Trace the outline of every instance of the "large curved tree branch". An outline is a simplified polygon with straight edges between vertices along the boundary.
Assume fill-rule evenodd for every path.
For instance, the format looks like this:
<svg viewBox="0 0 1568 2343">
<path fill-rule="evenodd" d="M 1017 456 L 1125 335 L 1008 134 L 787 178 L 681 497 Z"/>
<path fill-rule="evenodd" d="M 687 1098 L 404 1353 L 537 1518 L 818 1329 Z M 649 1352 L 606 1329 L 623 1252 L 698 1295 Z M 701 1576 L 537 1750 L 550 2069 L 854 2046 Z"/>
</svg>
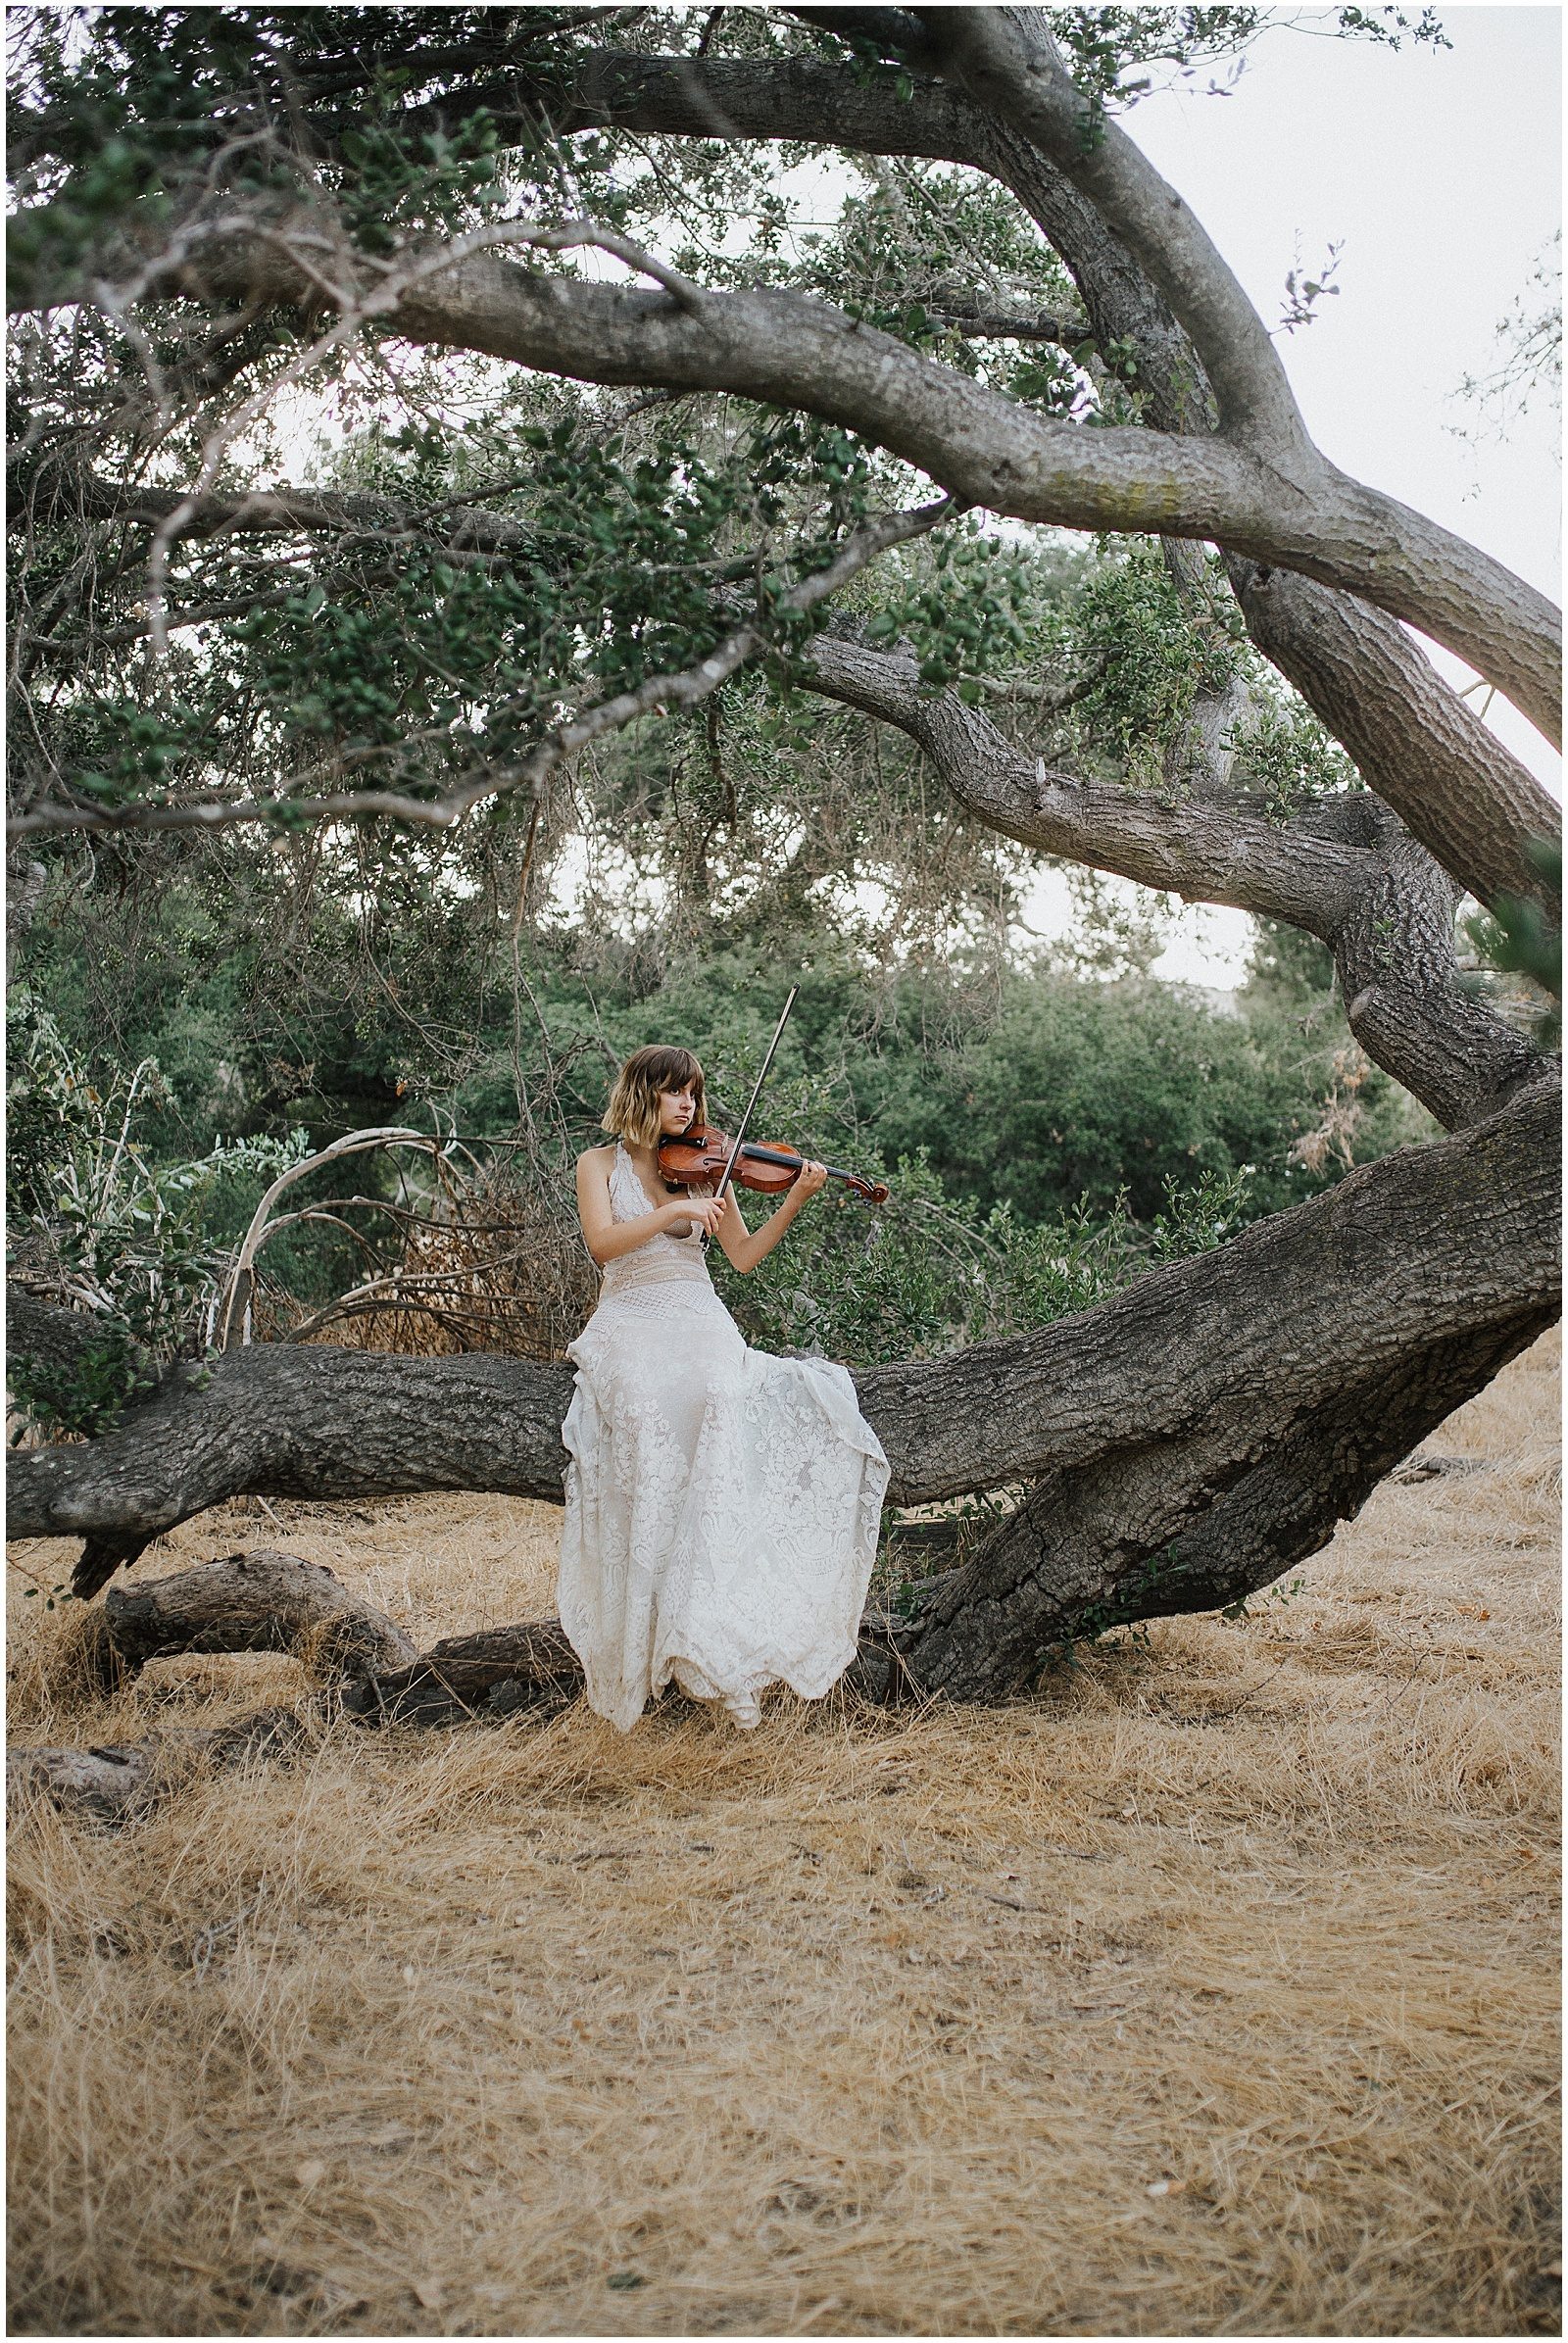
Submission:
<svg viewBox="0 0 1568 2343">
<path fill-rule="evenodd" d="M 900 100 L 890 77 L 879 81 L 843 63 L 804 57 L 730 58 L 651 53 L 610 47 L 567 54 L 542 70 L 536 57 L 497 73 L 464 71 L 452 60 L 445 90 L 397 111 L 388 123 L 406 140 L 453 130 L 482 111 L 506 137 L 532 136 L 543 118 L 559 138 L 609 125 L 632 131 L 715 139 L 824 140 L 860 151 L 962 161 L 975 139 L 979 112 L 959 93 L 926 80 Z M 355 92 L 342 107 L 297 81 L 293 109 L 280 102 L 274 127 L 317 160 L 341 160 L 343 135 L 364 126 Z M 74 108 L 46 114 L 16 110 L 8 122 L 8 147 L 14 168 L 26 169 L 50 154 L 74 164 L 83 159 L 80 117 Z M 234 121 L 216 111 L 204 125 L 207 142 L 216 148 L 233 134 Z M 77 298 L 85 280 L 79 275 L 60 298 Z M 203 128 L 184 122 L 181 132 L 194 144 Z"/>
<path fill-rule="evenodd" d="M 563 130 L 591 115 L 639 129 L 692 136 L 825 137 L 861 152 L 941 159 L 982 171 L 1011 190 L 1072 272 L 1099 341 L 1136 352 L 1138 387 L 1151 422 L 1168 434 L 1211 430 L 1217 415 L 1204 367 L 1158 289 L 1085 192 L 1026 136 L 952 88 L 922 79 L 903 97 L 856 73 L 807 60 L 660 60 L 608 51 L 586 63 L 556 121 Z M 1531 836 L 1556 833 L 1561 817 L 1554 802 L 1440 677 L 1399 626 L 1362 601 L 1342 598 L 1295 573 L 1238 561 L 1232 571 L 1250 632 L 1383 796 L 1461 886 L 1492 903 L 1499 893 L 1535 897 L 1541 881 L 1521 851 Z M 967 31 L 997 12 L 941 11 L 932 30 Z M 823 24 L 848 29 L 846 12 L 829 12 Z M 1279 366 L 1271 342 L 1261 365 Z"/>
<path fill-rule="evenodd" d="M 835 632 L 812 644 L 799 678 L 808 687 L 900 728 L 931 758 L 964 808 L 995 830 L 1043 852 L 1117 873 L 1149 887 L 1279 918 L 1325 938 L 1348 912 L 1373 864 L 1356 839 L 1301 819 L 1285 826 L 1249 807 L 1239 795 L 1204 794 L 1177 799 L 1054 770 L 1013 745 L 985 712 L 951 691 L 935 692 L 921 681 L 919 662 L 911 650 L 878 651 Z"/>
<path fill-rule="evenodd" d="M 1194 536 L 1359 593 L 1431 633 L 1473 663 L 1544 728 L 1559 719 L 1557 616 L 1545 600 L 1488 557 L 1390 499 L 1327 469 L 1305 489 L 1268 462 L 1217 439 L 1172 438 L 1131 428 L 1087 429 L 1038 415 L 823 303 L 781 291 L 643 293 L 529 272 L 482 248 L 499 242 L 605 241 L 603 231 L 507 222 L 401 260 L 378 278 L 320 218 L 301 211 L 268 224 L 242 206 L 220 207 L 142 263 L 137 291 L 341 308 L 340 328 L 361 316 L 419 344 L 464 348 L 588 381 L 729 392 L 816 414 L 853 427 L 922 469 L 961 500 L 1020 518 L 1079 528 Z"/>
<path fill-rule="evenodd" d="M 1044 12 L 1028 7 L 969 7 L 921 10 L 922 24 L 940 70 L 991 114 L 1033 143 L 1093 204 L 1106 224 L 1160 291 L 1193 344 L 1217 400 L 1221 431 L 1268 457 L 1285 474 L 1311 492 L 1324 465 L 1305 428 L 1276 349 L 1252 304 L 1195 215 L 1121 128 L 1078 90 L 1050 32 Z"/>
<path fill-rule="evenodd" d="M 1231 577 L 1252 639 L 1302 695 L 1350 756 L 1367 782 L 1428 847 L 1456 882 L 1490 905 L 1503 893 L 1526 898 L 1539 888 L 1539 875 L 1521 851 L 1531 837 L 1556 835 L 1561 811 L 1549 794 L 1444 681 L 1398 624 L 1358 598 L 1336 593 L 1290 572 L 1235 560 Z M 330 539 L 412 539 L 504 554 L 528 544 L 527 531 L 512 518 L 466 503 L 426 513 L 367 494 L 325 495 L 284 489 L 202 500 L 185 532 L 194 536 L 318 534 Z M 154 528 L 177 507 L 175 492 L 130 488 L 90 476 L 77 485 L 85 508 L 96 517 Z M 1290 918 L 1289 909 L 1259 902 L 1246 906 Z M 191 622 L 216 614 L 199 609 Z M 1173 877 L 1147 883 L 1180 886 Z"/>
<path fill-rule="evenodd" d="M 1251 639 L 1303 697 L 1380 798 L 1395 809 L 1458 885 L 1492 905 L 1503 893 L 1527 899 L 1540 893 L 1541 877 L 1523 852 L 1531 838 L 1560 835 L 1562 810 L 1545 789 L 1445 682 L 1399 625 L 1359 597 L 1334 592 L 1287 571 L 1233 561 L 1232 581 Z"/>
<path fill-rule="evenodd" d="M 800 138 L 867 153 L 941 159 L 982 171 L 1011 188 L 1072 270 L 1100 340 L 1136 350 L 1139 386 L 1151 420 L 1167 433 L 1210 428 L 1214 414 L 1203 368 L 1160 294 L 1091 203 L 1036 146 L 953 87 L 923 78 L 899 90 L 858 69 L 814 59 L 661 56 L 608 48 L 553 61 L 545 73 L 527 57 L 490 79 L 458 78 L 440 96 L 413 105 L 400 120 L 408 132 L 451 130 L 482 106 L 506 131 L 531 130 L 542 115 L 562 137 L 599 124 L 709 140 Z M 1404 645 L 1398 680 L 1425 701 L 1431 731 L 1446 737 L 1446 756 L 1417 740 L 1412 789 L 1390 799 L 1461 883 L 1489 901 L 1499 891 L 1534 894 L 1539 882 L 1519 853 L 1524 839 L 1551 823 L 1550 805 L 1496 746 L 1445 685 L 1433 683 L 1419 652 Z M 1361 758 L 1370 695 L 1322 689 L 1324 660 L 1304 617 L 1312 606 L 1296 596 L 1291 628 L 1255 634 L 1329 726 Z M 300 95 L 313 153 L 331 155 L 350 120 L 307 88 Z M 43 150 L 72 154 L 75 120 L 63 114 L 55 131 L 42 120 L 13 135 Z M 1442 794 L 1451 786 L 1468 796 L 1481 820 L 1464 820 L 1467 854 L 1455 853 Z M 883 11 L 882 40 L 905 36 L 925 45 L 924 31 L 907 12 Z M 1387 628 L 1381 664 L 1386 674 L 1398 646 L 1397 630 Z M 852 12 L 835 11 L 828 29 L 853 32 Z M 1319 597 L 1316 611 L 1328 619 L 1331 598 Z M 1374 788 L 1390 778 L 1368 772 Z"/>
<path fill-rule="evenodd" d="M 1076 779 L 1029 758 L 979 709 L 922 686 L 912 654 L 880 652 L 831 634 L 815 642 L 801 676 L 810 687 L 902 729 L 932 760 L 958 802 L 987 825 L 1031 847 L 1181 895 L 1282 919 L 1318 937 L 1333 951 L 1350 1029 L 1367 1052 L 1453 1130 L 1491 1115 L 1522 1087 L 1554 1079 L 1552 1065 L 1462 984 L 1453 952 L 1454 889 L 1449 879 L 1376 797 L 1319 800 L 1283 824 L 1266 818 L 1236 792 L 1166 796 Z"/>
<path fill-rule="evenodd" d="M 1370 787 L 1394 808 L 1459 885 L 1490 904 L 1501 894 L 1541 899 L 1541 876 L 1525 852 L 1532 838 L 1560 834 L 1560 807 L 1442 678 L 1402 627 L 1361 598 L 1328 589 L 1297 573 L 1231 558 L 1231 579 L 1250 636 L 1350 756 Z M 1169 434 L 1211 430 L 1214 416 L 1202 368 L 1159 293 L 1079 192 L 1027 140 L 993 137 L 982 164 L 1019 198 L 1071 270 L 1100 340 L 1136 351 L 1139 384 L 1151 421 Z"/>
<path fill-rule="evenodd" d="M 690 59 L 607 50 L 582 59 L 554 88 L 487 85 L 482 101 L 505 120 L 522 103 L 540 105 L 563 136 L 593 123 L 697 138 L 823 139 L 858 152 L 944 160 L 982 171 L 1012 190 L 1073 273 L 1099 340 L 1137 351 L 1137 381 L 1152 422 L 1168 434 L 1211 429 L 1216 415 L 1203 367 L 1161 294 L 1087 195 L 1029 139 L 953 87 L 922 79 L 903 95 L 850 69 L 808 59 Z M 1234 566 L 1249 629 L 1385 798 L 1460 884 L 1490 903 L 1499 892 L 1535 896 L 1540 879 L 1520 850 L 1531 836 L 1555 832 L 1560 817 L 1552 800 L 1445 683 L 1400 629 L 1360 602 L 1347 607 L 1298 576 L 1241 562 Z M 481 96 L 458 90 L 426 109 L 448 124 Z M 943 25 L 970 24 L 983 11 L 942 12 Z M 851 29 L 841 10 L 824 19 L 827 29 Z"/>
<path fill-rule="evenodd" d="M 1365 602 L 1238 559 L 1231 563 L 1232 580 L 1253 641 L 1298 689 L 1351 757 L 1367 782 L 1428 847 L 1457 883 L 1490 904 L 1502 893 L 1528 898 L 1540 879 L 1520 850 L 1529 837 L 1556 835 L 1561 811 L 1549 794 L 1442 679 L 1399 625 Z M 523 524 L 466 502 L 427 513 L 376 496 L 279 490 L 202 500 L 183 532 L 192 536 L 317 535 L 333 541 L 410 539 L 505 555 L 530 543 Z M 89 475 L 74 485 L 81 508 L 93 518 L 151 528 L 166 520 L 180 502 L 174 491 L 134 488 Z M 131 639 L 147 630 L 140 621 L 104 640 Z M 189 613 L 188 623 L 223 614 L 216 606 Z M 1245 906 L 1290 918 L 1290 910 L 1258 902 Z M 1174 876 L 1147 882 L 1180 887 Z"/>
<path fill-rule="evenodd" d="M 1501 893 L 1539 899 L 1542 880 L 1525 853 L 1531 838 L 1560 833 L 1560 809 L 1545 791 L 1440 676 L 1402 627 L 1362 599 L 1331 590 L 1296 573 L 1232 558 L 1229 570 L 1249 633 L 1352 758 L 1369 786 L 1389 803 L 1460 886 L 1492 904 Z M 1151 422 L 1168 434 L 1212 430 L 1215 415 L 1201 366 L 1157 289 L 1076 188 L 1030 142 L 1004 134 L 976 147 L 975 161 L 1014 192 L 1070 269 L 1099 338 L 1136 352 L 1138 381 Z"/>
</svg>

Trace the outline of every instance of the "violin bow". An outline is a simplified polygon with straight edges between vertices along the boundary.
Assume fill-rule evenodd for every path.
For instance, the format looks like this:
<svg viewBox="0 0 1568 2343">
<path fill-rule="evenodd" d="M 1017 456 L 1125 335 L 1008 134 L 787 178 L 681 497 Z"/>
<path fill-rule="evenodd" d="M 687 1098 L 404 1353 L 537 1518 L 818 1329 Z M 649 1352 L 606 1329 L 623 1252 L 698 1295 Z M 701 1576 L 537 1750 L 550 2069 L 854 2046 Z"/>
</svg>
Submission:
<svg viewBox="0 0 1568 2343">
<path fill-rule="evenodd" d="M 790 990 L 748 1103 L 737 1130 L 722 1178 L 713 1194 L 721 1200 L 728 1192 L 745 1138 L 746 1131 L 799 992 L 799 985 L 793 985 Z M 706 1231 L 702 1239 L 705 1248 L 710 1241 Z"/>
</svg>

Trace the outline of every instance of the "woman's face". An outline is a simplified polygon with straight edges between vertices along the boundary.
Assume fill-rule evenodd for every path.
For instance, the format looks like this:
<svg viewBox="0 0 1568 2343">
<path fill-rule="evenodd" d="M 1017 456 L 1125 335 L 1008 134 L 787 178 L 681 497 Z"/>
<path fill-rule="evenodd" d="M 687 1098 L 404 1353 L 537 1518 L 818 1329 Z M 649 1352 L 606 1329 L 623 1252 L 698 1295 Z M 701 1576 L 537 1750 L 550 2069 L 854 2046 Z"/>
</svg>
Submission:
<svg viewBox="0 0 1568 2343">
<path fill-rule="evenodd" d="M 696 1112 L 696 1097 L 694 1088 L 689 1084 L 661 1094 L 662 1136 L 673 1136 L 684 1132 L 691 1123 Z"/>
</svg>

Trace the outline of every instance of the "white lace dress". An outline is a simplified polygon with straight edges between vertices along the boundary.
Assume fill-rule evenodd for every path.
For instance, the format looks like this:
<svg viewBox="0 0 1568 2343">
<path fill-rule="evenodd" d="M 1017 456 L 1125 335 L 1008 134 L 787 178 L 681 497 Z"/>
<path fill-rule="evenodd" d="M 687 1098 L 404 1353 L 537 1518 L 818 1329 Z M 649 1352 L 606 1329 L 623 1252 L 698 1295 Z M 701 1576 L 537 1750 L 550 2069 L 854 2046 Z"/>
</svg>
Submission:
<svg viewBox="0 0 1568 2343">
<path fill-rule="evenodd" d="M 662 1234 L 607 1265 L 599 1306 L 568 1352 L 579 1372 L 563 1435 L 569 1455 L 559 1593 L 561 1623 L 584 1666 L 589 1704 L 624 1732 L 671 1678 L 693 1697 L 722 1701 L 739 1725 L 756 1725 L 763 1687 L 781 1682 L 808 1699 L 823 1695 L 854 1658 L 890 1468 L 844 1367 L 816 1359 L 783 1359 L 750 1349 L 710 1283 L 699 1233 L 680 1240 Z M 609 1188 L 613 1218 L 623 1222 L 650 1212 L 654 1203 L 623 1147 L 617 1146 Z"/>
</svg>

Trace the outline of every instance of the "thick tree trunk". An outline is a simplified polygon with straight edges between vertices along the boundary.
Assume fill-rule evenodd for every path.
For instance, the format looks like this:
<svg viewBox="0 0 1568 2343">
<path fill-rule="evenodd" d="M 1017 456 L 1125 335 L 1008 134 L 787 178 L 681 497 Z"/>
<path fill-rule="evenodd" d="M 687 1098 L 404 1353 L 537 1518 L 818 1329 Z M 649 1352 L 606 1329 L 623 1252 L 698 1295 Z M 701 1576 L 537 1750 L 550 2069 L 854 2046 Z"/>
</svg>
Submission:
<svg viewBox="0 0 1568 2343">
<path fill-rule="evenodd" d="M 1347 1381 L 1267 1439 L 1242 1398 L 1188 1440 L 1138 1447 L 1090 1471 L 1054 1473 L 987 1538 L 968 1564 L 933 1584 L 917 1616 L 899 1630 L 888 1661 L 863 1652 L 857 1674 L 865 1691 L 883 1697 L 894 1686 L 893 1660 L 918 1692 L 984 1702 L 1022 1691 L 1077 1639 L 1141 1620 L 1227 1607 L 1267 1586 L 1328 1542 L 1339 1523 L 1356 1512 L 1376 1485 L 1444 1417 L 1471 1396 L 1556 1317 L 1550 1307 L 1519 1313 L 1444 1342 L 1412 1344 L 1404 1357 L 1372 1377 Z"/>
<path fill-rule="evenodd" d="M 1021 1693 L 1077 1640 L 1149 1618 L 1211 1610 L 1245 1600 L 1315 1551 L 1430 1429 L 1481 1388 L 1556 1315 L 1548 1305 L 1433 1343 L 1414 1342 L 1395 1368 L 1346 1383 L 1303 1413 L 1295 1429 L 1259 1454 L 1244 1393 L 1188 1440 L 1144 1442 L 1090 1469 L 1050 1473 L 965 1565 L 916 1588 L 913 1616 L 867 1611 L 848 1688 L 877 1705 L 936 1696 L 986 1703 Z M 445 1727 L 557 1713 L 582 1690 L 582 1668 L 558 1620 L 535 1621 L 444 1639 L 418 1657 L 392 1623 L 339 1590 L 330 1574 L 288 1555 L 251 1552 L 203 1566 L 131 1592 L 116 1587 L 85 1629 L 84 1652 L 101 1681 L 173 1651 L 318 1650 L 324 1629 L 348 1680 L 306 1712 L 267 1708 L 222 1729 L 108 1746 L 13 1750 L 8 1759 L 8 1801 L 46 1797 L 55 1807 L 115 1825 L 135 1821 L 198 1771 L 290 1753 L 334 1712 L 367 1726 Z M 1432 1458 L 1429 1471 L 1463 1469 L 1456 1460 Z"/>
<path fill-rule="evenodd" d="M 478 1353 L 439 1358 L 408 1357 L 325 1346 L 277 1344 L 244 1347 L 203 1365 L 177 1364 L 148 1403 L 128 1411 L 120 1428 L 95 1441 L 15 1455 L 11 1463 L 8 1516 L 11 1536 L 82 1536 L 86 1543 L 74 1582 L 77 1594 L 91 1594 L 153 1538 L 236 1493 L 328 1500 L 468 1489 L 561 1502 L 565 1459 L 559 1433 L 569 1397 L 573 1371 Z M 20 1316 L 13 1305 L 13 1346 L 24 1349 L 42 1311 L 37 1303 Z M 52 1342 L 69 1313 L 51 1311 Z"/>
<path fill-rule="evenodd" d="M 390 277 L 364 266 L 330 212 L 250 210 L 208 184 L 206 224 L 146 208 L 119 223 L 142 292 L 321 305 L 323 250 L 361 310 L 418 342 L 483 351 L 590 381 L 740 392 L 844 419 L 973 501 L 1023 517 L 1223 542 L 1250 631 L 1350 750 L 1379 800 L 1335 800 L 1278 825 L 1224 790 L 1229 717 L 1213 707 L 1171 756 L 1169 802 L 1046 772 L 954 697 L 924 695 L 892 658 L 822 644 L 816 686 L 906 728 L 972 810 L 998 830 L 1105 869 L 1292 920 L 1332 945 L 1353 1033 L 1461 1138 L 1375 1165 L 1207 1257 L 1145 1278 L 1099 1309 L 1015 1342 L 860 1375 L 861 1402 L 888 1448 L 899 1501 L 1033 1483 L 1020 1509 L 897 1629 L 867 1629 L 858 1680 L 879 1698 L 906 1685 L 990 1699 L 1025 1686 L 1054 1647 L 1110 1623 L 1237 1600 L 1316 1548 L 1409 1449 L 1556 1311 L 1556 1097 L 1539 1056 L 1460 986 L 1452 963 L 1452 878 L 1488 897 L 1532 891 L 1531 839 L 1551 820 L 1544 794 L 1432 675 L 1396 621 L 1415 621 L 1473 659 L 1544 726 L 1557 718 L 1556 613 L 1483 555 L 1340 473 L 1311 448 L 1263 324 L 1191 216 L 1114 124 L 1087 139 L 1082 104 L 1029 11 L 949 10 L 938 24 L 876 9 L 827 17 L 830 26 L 912 52 L 971 91 L 873 82 L 856 62 L 599 58 L 496 96 L 502 119 L 686 134 L 786 138 L 948 157 L 1011 185 L 1070 266 L 1101 347 L 1134 353 L 1150 430 L 1045 416 L 828 305 L 777 289 L 701 290 L 650 260 L 657 293 L 525 269 L 464 244 L 408 255 Z M 13 1461 L 13 1533 L 84 1538 L 76 1590 L 94 1592 L 152 1537 L 235 1492 L 330 1499 L 466 1488 L 560 1500 L 568 1371 L 495 1358 L 414 1359 L 274 1345 L 177 1369 L 107 1438 Z M 458 1638 L 421 1657 L 275 1556 L 114 1597 L 88 1635 L 105 1673 L 159 1650 L 347 1641 L 366 1716 L 448 1716 L 557 1698 L 576 1678 L 555 1627 Z M 69 184 L 59 197 L 66 277 L 48 276 L 48 206 L 25 217 L 14 304 L 82 298 L 88 282 Z M 146 1795 L 151 1757 L 52 1752 L 112 1807 Z M 249 510 L 268 530 L 368 521 L 367 504 L 280 495 Z M 67 1358 L 92 1327 L 23 1299 L 13 1316 L 21 1346 Z M 458 526 L 504 553 L 516 525 L 488 515 Z M 348 123 L 312 123 L 318 161 Z M 156 496 L 134 508 L 143 522 L 172 516 Z"/>
</svg>

